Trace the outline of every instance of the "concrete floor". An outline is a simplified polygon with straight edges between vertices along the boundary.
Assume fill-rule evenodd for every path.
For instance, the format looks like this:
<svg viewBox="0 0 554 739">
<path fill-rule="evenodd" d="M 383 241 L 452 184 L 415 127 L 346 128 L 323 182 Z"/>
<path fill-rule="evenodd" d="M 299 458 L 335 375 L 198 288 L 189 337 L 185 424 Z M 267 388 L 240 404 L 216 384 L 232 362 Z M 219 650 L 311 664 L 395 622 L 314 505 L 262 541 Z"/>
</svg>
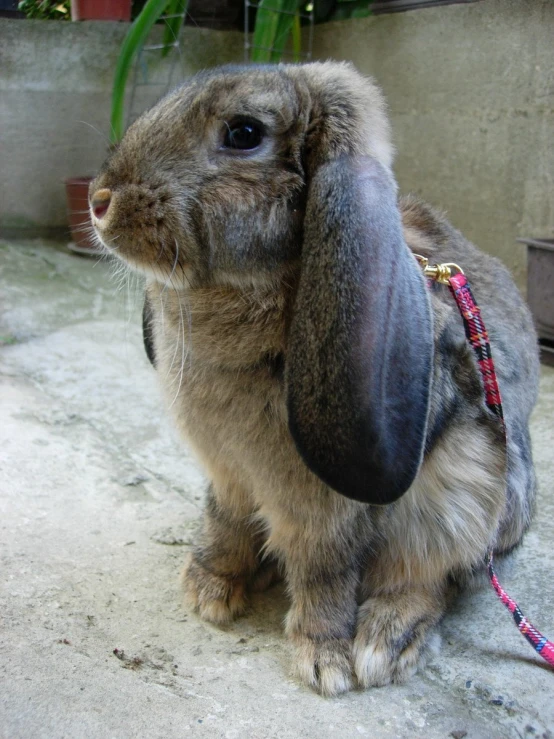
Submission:
<svg viewBox="0 0 554 739">
<path fill-rule="evenodd" d="M 201 473 L 165 418 L 154 374 L 144 356 L 139 325 L 140 287 L 118 290 L 107 265 L 71 255 L 62 248 L 37 242 L 0 245 L 2 312 L 0 463 L 0 617 L 0 737 L 83 737 L 292 737 L 553 737 L 554 728 L 554 673 L 533 654 L 490 588 L 462 600 L 441 625 L 442 650 L 408 685 L 387 687 L 326 700 L 298 685 L 289 675 L 289 650 L 281 629 L 287 601 L 279 588 L 255 598 L 250 614 L 226 629 L 211 627 L 181 607 L 178 577 L 201 511 L 204 483 Z M 543 368 L 540 402 L 531 429 L 540 483 L 539 514 L 516 559 L 515 571 L 504 584 L 542 631 L 554 636 L 552 593 L 554 517 L 554 369 Z"/>
</svg>

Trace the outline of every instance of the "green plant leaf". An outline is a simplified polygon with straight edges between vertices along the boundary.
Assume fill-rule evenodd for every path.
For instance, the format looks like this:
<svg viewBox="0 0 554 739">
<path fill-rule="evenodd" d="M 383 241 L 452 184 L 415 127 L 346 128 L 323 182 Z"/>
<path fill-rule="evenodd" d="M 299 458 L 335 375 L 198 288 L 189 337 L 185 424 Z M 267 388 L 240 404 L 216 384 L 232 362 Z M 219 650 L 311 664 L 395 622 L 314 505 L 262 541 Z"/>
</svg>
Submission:
<svg viewBox="0 0 554 739">
<path fill-rule="evenodd" d="M 275 36 L 278 22 L 278 15 L 271 9 L 280 5 L 280 0 L 261 0 L 256 11 L 256 18 L 252 42 L 252 52 L 251 57 L 253 62 L 269 62 L 271 53 L 272 42 Z"/>
<path fill-rule="evenodd" d="M 299 62 L 301 58 L 300 56 L 301 52 L 301 44 L 302 40 L 301 33 L 301 25 L 300 16 L 297 12 L 293 19 L 292 28 L 292 38 L 293 58 L 294 62 Z"/>
<path fill-rule="evenodd" d="M 281 3 L 282 9 L 289 12 L 280 14 L 279 13 L 276 34 L 272 44 L 273 48 L 271 55 L 271 62 L 280 62 L 290 35 L 294 20 L 296 16 L 289 14 L 296 12 L 298 5 L 298 0 L 285 0 Z"/>
<path fill-rule="evenodd" d="M 64 2 L 59 2 L 59 0 L 21 0 L 18 4 L 18 10 L 24 13 L 29 19 L 34 19 L 70 20 L 70 0 L 64 0 Z"/>
<path fill-rule="evenodd" d="M 112 94 L 111 127 L 111 141 L 113 145 L 120 141 L 124 132 L 124 100 L 127 80 L 133 59 L 145 41 L 149 33 L 167 5 L 167 0 L 147 0 L 141 12 L 131 26 L 124 40 L 116 66 Z"/>
<path fill-rule="evenodd" d="M 253 62 L 276 62 L 280 61 L 292 27 L 296 12 L 300 4 L 299 0 L 261 0 L 258 6 L 252 42 L 252 52 L 251 57 Z"/>
</svg>

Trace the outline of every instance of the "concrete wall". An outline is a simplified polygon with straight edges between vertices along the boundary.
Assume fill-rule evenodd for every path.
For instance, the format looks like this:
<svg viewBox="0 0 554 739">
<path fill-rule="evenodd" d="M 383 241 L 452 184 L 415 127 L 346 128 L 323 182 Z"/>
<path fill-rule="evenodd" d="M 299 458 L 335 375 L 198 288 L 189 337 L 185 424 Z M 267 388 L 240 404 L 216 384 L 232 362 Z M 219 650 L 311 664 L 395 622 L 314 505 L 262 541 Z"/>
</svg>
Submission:
<svg viewBox="0 0 554 739">
<path fill-rule="evenodd" d="M 315 57 L 352 60 L 362 71 L 373 75 L 383 87 L 389 102 L 397 149 L 396 170 L 402 191 L 413 191 L 447 211 L 452 222 L 481 247 L 505 260 L 522 285 L 525 272 L 525 253 L 514 241 L 519 235 L 554 236 L 554 3 L 549 0 L 485 0 L 477 3 L 447 6 L 318 26 L 315 35 Z M 123 24 L 10 21 L 0 19 L 0 136 L 0 228 L 57 227 L 65 221 L 62 181 L 65 176 L 93 172 L 106 155 L 111 82 L 114 64 L 126 28 Z M 186 28 L 181 74 L 189 74 L 202 67 L 242 59 L 242 34 Z M 150 87 L 144 105 L 164 90 Z"/>
</svg>

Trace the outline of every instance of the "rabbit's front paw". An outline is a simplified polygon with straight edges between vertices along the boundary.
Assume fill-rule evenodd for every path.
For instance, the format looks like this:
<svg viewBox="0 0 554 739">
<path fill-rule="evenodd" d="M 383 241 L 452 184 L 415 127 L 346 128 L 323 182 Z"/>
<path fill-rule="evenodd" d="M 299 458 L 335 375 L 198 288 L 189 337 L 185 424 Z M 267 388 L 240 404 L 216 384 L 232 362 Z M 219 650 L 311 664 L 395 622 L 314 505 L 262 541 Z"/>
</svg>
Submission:
<svg viewBox="0 0 554 739">
<path fill-rule="evenodd" d="M 185 567 L 183 574 L 183 584 L 186 597 L 203 619 L 218 624 L 227 623 L 246 611 L 245 578 L 240 576 L 232 577 L 215 574 L 209 571 L 192 555 Z"/>
<path fill-rule="evenodd" d="M 433 628 L 442 616 L 442 609 L 432 597 L 411 592 L 371 598 L 365 601 L 359 609 L 357 629 L 353 650 L 354 668 L 360 686 L 364 688 L 387 685 L 392 682 L 401 683 L 410 678 L 420 667 L 424 666 L 429 651 L 437 649 L 440 640 Z"/>
<path fill-rule="evenodd" d="M 298 637 L 293 640 L 296 646 L 295 663 L 296 673 L 301 680 L 310 687 L 325 696 L 330 697 L 346 692 L 352 688 L 351 641 L 346 639 L 338 639 L 316 640 L 305 637 Z"/>
</svg>

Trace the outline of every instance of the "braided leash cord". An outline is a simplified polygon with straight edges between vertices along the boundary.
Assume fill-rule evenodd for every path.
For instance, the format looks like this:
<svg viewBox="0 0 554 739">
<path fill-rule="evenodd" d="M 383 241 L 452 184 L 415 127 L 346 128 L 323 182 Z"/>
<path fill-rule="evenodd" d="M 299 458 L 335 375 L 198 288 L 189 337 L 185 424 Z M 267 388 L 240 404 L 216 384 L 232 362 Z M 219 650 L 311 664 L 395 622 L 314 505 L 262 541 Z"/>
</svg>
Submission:
<svg viewBox="0 0 554 739">
<path fill-rule="evenodd" d="M 480 308 L 476 304 L 467 279 L 463 272 L 449 277 L 448 284 L 462 316 L 466 336 L 475 353 L 484 384 L 486 404 L 499 419 L 506 440 L 506 430 L 500 393 L 499 389 L 487 331 L 482 320 Z"/>
<path fill-rule="evenodd" d="M 519 630 L 522 634 L 533 647 L 550 665 L 554 666 L 554 644 L 541 634 L 526 618 L 521 611 L 518 605 L 504 590 L 500 584 L 493 568 L 492 550 L 488 555 L 487 567 L 490 580 L 498 596 L 511 613 L 516 624 Z"/>
<path fill-rule="evenodd" d="M 481 312 L 475 301 L 465 274 L 461 273 L 448 277 L 448 286 L 455 299 L 463 319 L 466 336 L 475 352 L 479 368 L 483 379 L 486 404 L 500 421 L 506 439 L 506 430 L 499 388 L 487 332 L 481 317 Z M 487 567 L 490 581 L 500 599 L 512 614 L 514 620 L 519 630 L 536 651 L 542 657 L 554 667 L 554 644 L 541 634 L 525 617 L 517 604 L 504 590 L 500 584 L 493 568 L 493 553 L 491 549 L 487 557 Z"/>
</svg>

